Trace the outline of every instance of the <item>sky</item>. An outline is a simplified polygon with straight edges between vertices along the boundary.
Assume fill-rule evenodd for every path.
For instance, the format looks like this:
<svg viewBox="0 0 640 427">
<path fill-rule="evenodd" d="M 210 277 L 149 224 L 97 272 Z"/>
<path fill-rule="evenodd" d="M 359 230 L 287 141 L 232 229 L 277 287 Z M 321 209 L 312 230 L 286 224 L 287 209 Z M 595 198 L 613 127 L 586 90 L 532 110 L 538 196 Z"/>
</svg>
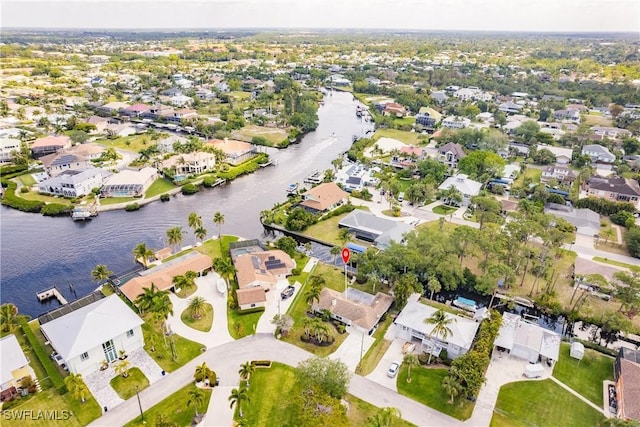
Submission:
<svg viewBox="0 0 640 427">
<path fill-rule="evenodd" d="M 427 30 L 511 31 L 575 32 L 634 32 L 640 35 L 640 0 L 375 0 L 110 0 L 2 0 L 0 4 L 0 24 L 2 28 L 145 29 L 310 28 L 361 28 Z"/>
</svg>

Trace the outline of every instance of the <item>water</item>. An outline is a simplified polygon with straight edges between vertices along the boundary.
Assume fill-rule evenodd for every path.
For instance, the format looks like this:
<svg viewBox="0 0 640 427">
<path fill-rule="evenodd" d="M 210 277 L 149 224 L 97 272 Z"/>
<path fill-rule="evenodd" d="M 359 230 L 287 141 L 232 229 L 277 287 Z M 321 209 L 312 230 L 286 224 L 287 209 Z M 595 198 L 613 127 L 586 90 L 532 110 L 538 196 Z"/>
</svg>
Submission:
<svg viewBox="0 0 640 427">
<path fill-rule="evenodd" d="M 279 165 L 261 169 L 253 174 L 239 178 L 230 184 L 203 191 L 193 196 L 177 196 L 166 203 L 154 202 L 135 212 L 116 211 L 104 212 L 89 222 L 73 222 L 69 217 L 53 218 L 24 213 L 3 207 L 0 211 L 0 302 L 11 302 L 17 305 L 20 312 L 34 316 L 58 306 L 55 300 L 42 304 L 36 300 L 35 293 L 55 284 L 69 301 L 93 291 L 98 285 L 91 281 L 91 271 L 98 264 L 104 264 L 117 274 L 135 267 L 132 250 L 141 241 L 153 248 L 165 247 L 165 233 L 168 228 L 180 226 L 186 231 L 182 245 L 194 244 L 194 237 L 186 222 L 190 212 L 197 212 L 202 218 L 209 237 L 217 236 L 218 230 L 212 219 L 217 210 L 226 216 L 221 233 L 238 235 L 247 238 L 259 238 L 263 231 L 259 218 L 259 213 L 286 199 L 286 187 L 293 182 L 300 182 L 316 169 L 323 170 L 331 167 L 331 161 L 351 146 L 353 135 L 363 135 L 371 126 L 355 116 L 356 103 L 351 94 L 334 92 L 319 109 L 319 126 L 317 130 L 305 136 L 301 142 L 284 150 L 266 149 Z M 77 294 L 72 293 L 69 284 L 73 284 Z"/>
</svg>

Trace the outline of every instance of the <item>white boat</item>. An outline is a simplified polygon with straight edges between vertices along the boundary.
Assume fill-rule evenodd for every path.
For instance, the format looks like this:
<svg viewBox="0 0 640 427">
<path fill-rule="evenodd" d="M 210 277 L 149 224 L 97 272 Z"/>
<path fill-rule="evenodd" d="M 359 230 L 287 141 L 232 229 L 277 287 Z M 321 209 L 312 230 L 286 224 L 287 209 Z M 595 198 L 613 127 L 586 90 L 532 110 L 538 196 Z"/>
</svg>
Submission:
<svg viewBox="0 0 640 427">
<path fill-rule="evenodd" d="M 218 280 L 217 278 L 216 286 L 217 290 L 220 294 L 224 294 L 226 290 L 226 283 L 224 279 L 220 278 Z"/>
<path fill-rule="evenodd" d="M 291 183 L 293 184 L 289 184 L 286 191 L 287 191 L 287 194 L 291 194 L 295 193 L 298 188 L 298 184 L 297 184 Z"/>
</svg>

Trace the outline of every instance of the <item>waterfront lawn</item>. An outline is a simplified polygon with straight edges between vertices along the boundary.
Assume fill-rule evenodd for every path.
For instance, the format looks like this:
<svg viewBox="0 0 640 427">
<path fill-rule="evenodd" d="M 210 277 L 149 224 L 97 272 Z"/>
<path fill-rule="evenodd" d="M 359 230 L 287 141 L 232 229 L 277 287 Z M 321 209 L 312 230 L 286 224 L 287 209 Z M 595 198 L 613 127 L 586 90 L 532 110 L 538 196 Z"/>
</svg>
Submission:
<svg viewBox="0 0 640 427">
<path fill-rule="evenodd" d="M 136 393 L 136 386 L 138 391 L 141 391 L 149 386 L 149 381 L 139 368 L 134 367 L 130 369 L 126 378 L 121 375 L 118 375 L 111 379 L 110 384 L 111 386 L 122 399 L 126 400 L 135 395 Z"/>
<path fill-rule="evenodd" d="M 421 139 L 421 135 L 419 133 L 392 129 L 377 129 L 372 138 L 372 139 L 376 141 L 381 137 L 385 137 L 395 139 L 400 141 L 406 144 L 413 145 L 420 145 L 426 137 L 424 135 Z"/>
<path fill-rule="evenodd" d="M 146 321 L 142 326 L 145 344 L 144 348 L 147 352 L 161 367 L 165 372 L 172 372 L 185 364 L 202 353 L 203 345 L 199 343 L 189 340 L 174 333 L 173 338 L 177 355 L 177 359 L 173 361 L 171 347 L 171 337 L 167 336 L 165 345 L 165 340 L 161 331 L 161 324 L 155 325 L 151 316 L 147 314 L 142 317 Z"/>
<path fill-rule="evenodd" d="M 211 330 L 213 319 L 214 314 L 212 305 L 208 303 L 204 303 L 204 310 L 201 318 L 195 320 L 191 315 L 190 309 L 188 307 L 182 312 L 181 317 L 182 322 L 188 326 L 199 331 L 205 332 L 209 332 Z"/>
<path fill-rule="evenodd" d="M 143 422 L 139 416 L 125 425 L 127 427 L 132 427 L 150 425 L 160 425 L 157 422 L 159 416 L 163 416 L 165 420 L 165 425 L 190 426 L 196 411 L 195 407 L 188 405 L 189 397 L 189 393 L 197 387 L 191 383 L 180 389 L 154 406 L 144 411 L 145 422 Z M 199 413 L 206 413 L 212 393 L 212 389 L 201 389 L 204 393 L 204 397 L 202 406 L 197 408 Z"/>
<path fill-rule="evenodd" d="M 342 244 L 339 234 L 340 230 L 338 223 L 344 218 L 351 213 L 346 211 L 345 213 L 323 220 L 309 227 L 303 232 L 304 234 L 331 244 L 338 245 Z"/>
<path fill-rule="evenodd" d="M 58 197 L 41 194 L 36 191 L 31 191 L 24 193 L 17 191 L 15 193 L 16 196 L 23 199 L 33 201 L 40 201 L 48 204 L 51 203 L 62 204 L 60 205 L 71 206 L 72 204 L 69 198 Z"/>
<path fill-rule="evenodd" d="M 586 348 L 582 361 L 570 357 L 570 343 L 561 343 L 559 361 L 554 365 L 553 376 L 595 404 L 601 407 L 603 406 L 603 382 L 606 380 L 613 380 L 613 373 L 614 359 L 607 355 L 602 354 L 594 350 Z"/>
<path fill-rule="evenodd" d="M 230 235 L 221 235 L 221 242 L 217 238 L 213 238 L 205 241 L 200 247 L 196 248 L 197 251 L 203 254 L 208 255 L 213 259 L 219 258 L 223 256 L 229 257 L 229 243 L 238 241 L 239 237 Z"/>
<path fill-rule="evenodd" d="M 21 404 L 12 408 L 11 411 L 33 411 L 34 419 L 27 419 L 19 420 L 3 418 L 1 425 L 4 427 L 14 426 L 27 427 L 58 427 L 62 425 L 72 427 L 77 427 L 85 426 L 101 416 L 102 412 L 96 400 L 90 395 L 83 403 L 73 398 L 71 392 L 61 396 L 53 387 L 36 394 Z M 37 411 L 44 411 L 43 414 L 57 414 L 60 419 L 48 419 L 44 417 L 41 419 L 35 419 Z M 73 414 L 68 419 L 64 420 L 64 415 L 61 411 L 69 411 Z"/>
<path fill-rule="evenodd" d="M 376 340 L 364 356 L 361 362 L 356 368 L 356 373 L 363 376 L 370 374 L 377 366 L 387 350 L 392 342 L 383 338 L 394 317 L 388 314 L 384 320 L 379 323 L 378 327 L 372 336 Z"/>
<path fill-rule="evenodd" d="M 471 415 L 473 410 L 474 404 L 468 400 L 461 397 L 455 399 L 453 404 L 449 402 L 450 397 L 441 386 L 443 380 L 448 374 L 448 369 L 433 369 L 420 366 L 412 368 L 411 373 L 411 382 L 407 383 L 408 368 L 402 363 L 397 380 L 397 388 L 399 393 L 443 413 L 460 420 L 467 420 Z"/>
<path fill-rule="evenodd" d="M 240 129 L 232 132 L 232 138 L 247 139 L 250 141 L 254 137 L 262 137 L 266 139 L 268 145 L 275 146 L 288 138 L 288 134 L 285 129 L 275 128 L 270 128 L 253 125 L 248 125 Z"/>
<path fill-rule="evenodd" d="M 167 192 L 177 187 L 172 182 L 165 178 L 161 177 L 154 181 L 154 182 L 147 190 L 145 194 L 145 198 L 151 198 Z"/>
<path fill-rule="evenodd" d="M 139 198 L 131 197 L 111 197 L 107 198 L 100 198 L 100 205 L 111 205 L 115 204 L 124 203 L 136 202 L 140 200 Z"/>
<path fill-rule="evenodd" d="M 433 213 L 434 213 L 442 215 L 446 215 L 444 216 L 451 214 L 457 210 L 457 208 L 443 205 L 440 205 L 436 206 L 432 209 Z"/>
<path fill-rule="evenodd" d="M 37 184 L 35 179 L 32 174 L 25 174 L 17 177 L 17 178 L 24 186 L 29 187 L 33 186 Z"/>
<path fill-rule="evenodd" d="M 121 149 L 137 153 L 142 150 L 147 148 L 151 145 L 156 143 L 158 141 L 152 141 L 149 135 L 145 134 L 140 135 L 132 135 L 125 137 L 120 137 L 112 139 L 104 139 L 98 140 L 95 142 L 106 147 L 112 147 L 117 149 Z M 161 139 L 168 134 L 161 133 L 159 139 Z"/>
<path fill-rule="evenodd" d="M 547 379 L 542 381 L 524 381 L 506 384 L 500 390 L 490 426 L 494 427 L 519 426 L 557 426 L 570 427 L 593 426 L 601 425 L 604 416 L 584 402 L 567 391 L 551 380 Z"/>
</svg>

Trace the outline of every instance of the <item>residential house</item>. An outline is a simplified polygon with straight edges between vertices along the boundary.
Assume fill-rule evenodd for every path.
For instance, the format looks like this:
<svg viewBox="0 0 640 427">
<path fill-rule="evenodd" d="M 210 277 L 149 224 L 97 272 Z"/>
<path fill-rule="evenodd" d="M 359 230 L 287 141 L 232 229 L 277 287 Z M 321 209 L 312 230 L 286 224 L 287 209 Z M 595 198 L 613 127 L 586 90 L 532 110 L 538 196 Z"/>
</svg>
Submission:
<svg viewBox="0 0 640 427">
<path fill-rule="evenodd" d="M 131 117 L 141 117 L 145 112 L 149 111 L 151 107 L 148 105 L 142 103 L 138 103 L 127 107 L 122 110 L 122 114 Z"/>
<path fill-rule="evenodd" d="M 54 177 L 46 179 L 38 183 L 38 192 L 40 193 L 73 198 L 82 197 L 91 193 L 94 188 L 101 188 L 105 179 L 112 174 L 104 169 L 96 168 L 89 168 L 84 170 L 67 170 Z"/>
<path fill-rule="evenodd" d="M 407 111 L 405 107 L 400 104 L 391 102 L 386 104 L 384 110 L 384 114 L 389 115 L 391 115 L 397 117 L 403 117 L 407 115 Z"/>
<path fill-rule="evenodd" d="M 346 292 L 339 292 L 326 287 L 320 291 L 319 300 L 311 306 L 315 312 L 321 312 L 327 309 L 331 314 L 331 318 L 336 320 L 362 333 L 370 334 L 374 332 L 377 325 L 384 314 L 388 311 L 392 304 L 394 299 L 392 296 L 379 292 L 375 296 L 353 288 L 347 288 Z"/>
<path fill-rule="evenodd" d="M 141 197 L 158 176 L 157 169 L 150 167 L 145 167 L 137 171 L 129 170 L 123 170 L 108 177 L 105 181 L 101 193 L 102 197 Z"/>
<path fill-rule="evenodd" d="M 578 234 L 590 236 L 594 236 L 600 232 L 600 215 L 597 213 L 589 209 L 575 209 L 569 206 L 563 204 L 549 203 L 545 205 L 544 212 L 564 219 L 575 226 Z"/>
<path fill-rule="evenodd" d="M 632 135 L 630 131 L 614 127 L 592 126 L 591 129 L 595 135 L 598 135 L 602 137 L 607 137 L 613 139 L 619 139 L 629 137 Z"/>
<path fill-rule="evenodd" d="M 60 152 L 47 155 L 40 158 L 47 173 L 51 176 L 55 176 L 65 171 L 69 170 L 80 171 L 94 166 L 87 157 L 65 150 Z"/>
<path fill-rule="evenodd" d="M 174 115 L 174 111 L 173 107 L 167 105 L 161 104 L 155 104 L 150 106 L 148 111 L 143 112 L 141 115 L 142 118 L 153 120 L 158 120 L 159 118 L 170 117 Z"/>
<path fill-rule="evenodd" d="M 508 102 L 502 103 L 501 103 L 498 108 L 499 110 L 508 114 L 518 114 L 522 111 L 523 107 L 523 105 L 518 104 L 511 101 Z"/>
<path fill-rule="evenodd" d="M 96 128 L 95 133 L 99 133 L 100 134 L 105 132 L 106 128 L 109 123 L 109 118 L 108 118 L 95 115 L 90 117 L 89 117 L 86 122 L 90 124 L 92 124 L 97 127 Z"/>
<path fill-rule="evenodd" d="M 182 176 L 196 174 L 200 174 L 213 169 L 215 166 L 215 157 L 213 154 L 204 152 L 194 152 L 176 155 L 175 155 L 165 160 L 161 163 L 161 169 L 170 169 L 175 168 L 175 175 Z"/>
<path fill-rule="evenodd" d="M 62 358 L 71 373 L 87 375 L 99 370 L 104 361 L 111 363 L 118 359 L 120 350 L 126 353 L 143 348 L 144 340 L 141 325 L 145 322 L 135 313 L 116 295 L 112 295 L 79 308 L 71 312 L 41 325 L 41 330 L 46 339 Z"/>
<path fill-rule="evenodd" d="M 482 112 L 478 114 L 477 113 L 476 118 L 477 120 L 484 123 L 492 123 L 495 121 L 494 116 L 491 112 Z"/>
<path fill-rule="evenodd" d="M 173 277 L 183 275 L 188 271 L 192 271 L 200 275 L 207 271 L 211 270 L 213 265 L 211 257 L 197 252 L 190 252 L 184 255 L 143 271 L 139 273 L 139 276 L 133 278 L 120 287 L 121 292 L 133 303 L 140 294 L 144 293 L 144 288 L 151 288 L 153 284 L 160 290 L 174 290 Z"/>
<path fill-rule="evenodd" d="M 183 107 L 191 104 L 193 101 L 191 97 L 182 94 L 178 94 L 173 96 L 170 98 L 170 103 L 175 106 L 179 107 Z"/>
<path fill-rule="evenodd" d="M 336 184 L 332 182 L 327 183 L 322 183 L 308 190 L 302 196 L 304 200 L 298 204 L 312 213 L 325 213 L 332 210 L 345 203 L 349 195 L 348 193 L 344 191 Z"/>
<path fill-rule="evenodd" d="M 427 113 L 426 112 L 424 113 L 420 113 L 416 115 L 416 124 L 420 125 L 428 129 L 430 129 L 434 128 L 437 122 L 436 118 L 432 117 Z"/>
<path fill-rule="evenodd" d="M 519 315 L 507 312 L 504 312 L 502 323 L 496 339 L 493 346 L 500 350 L 508 351 L 511 357 L 527 360 L 530 363 L 537 363 L 540 358 L 549 362 L 553 363 L 558 360 L 561 341 L 561 336 L 556 332 L 542 328 L 536 324 L 531 323 Z"/>
<path fill-rule="evenodd" d="M 105 126 L 105 131 L 109 136 L 118 137 L 126 137 L 138 133 L 135 127 L 128 123 L 110 123 Z"/>
<path fill-rule="evenodd" d="M 296 265 L 290 256 L 283 251 L 279 250 L 268 250 L 270 251 L 252 252 L 237 256 L 233 261 L 236 268 L 236 273 L 239 289 L 258 287 L 262 287 L 266 292 L 274 288 L 278 280 L 282 280 L 291 275 L 291 271 Z"/>
<path fill-rule="evenodd" d="M 11 400 L 17 393 L 17 388 L 21 386 L 21 381 L 29 376 L 33 381 L 37 380 L 36 375 L 16 338 L 15 334 L 10 334 L 0 338 L 0 401 Z"/>
<path fill-rule="evenodd" d="M 175 135 L 171 135 L 162 139 L 157 142 L 158 149 L 163 153 L 174 153 L 174 147 L 176 143 L 181 145 L 187 142 L 185 138 Z"/>
<path fill-rule="evenodd" d="M 624 420 L 631 420 L 640 421 L 640 351 L 627 348 L 621 347 L 616 358 L 614 368 L 614 375 L 616 388 L 617 404 L 616 412 L 618 417 Z"/>
<path fill-rule="evenodd" d="M 216 148 L 219 149 L 225 153 L 227 163 L 235 166 L 247 161 L 254 157 L 257 153 L 257 148 L 252 144 L 246 142 L 224 138 L 224 140 L 214 139 L 207 142 L 207 144 L 211 145 Z"/>
<path fill-rule="evenodd" d="M 197 117 L 198 115 L 196 110 L 184 108 L 183 109 L 175 110 L 173 116 L 170 120 L 175 122 L 180 123 L 184 120 L 192 119 Z"/>
<path fill-rule="evenodd" d="M 63 149 L 71 147 L 72 143 L 71 139 L 67 136 L 62 135 L 60 136 L 49 136 L 37 139 L 32 143 L 30 147 L 33 157 L 37 159 L 50 154 L 55 153 Z"/>
<path fill-rule="evenodd" d="M 552 180 L 556 180 L 560 183 L 567 184 L 571 184 L 576 180 L 577 176 L 574 171 L 562 165 L 557 164 L 548 166 L 542 170 L 541 179 L 542 183 L 546 183 Z"/>
<path fill-rule="evenodd" d="M 587 184 L 587 191 L 589 196 L 593 196 L 606 199 L 612 201 L 627 202 L 631 203 L 640 209 L 640 186 L 636 180 L 625 178 L 611 178 L 591 177 Z"/>
<path fill-rule="evenodd" d="M 399 149 L 399 153 L 397 155 L 393 155 L 390 162 L 393 167 L 401 168 L 414 167 L 417 161 L 426 158 L 426 151 L 419 147 L 411 145 L 406 145 Z"/>
<path fill-rule="evenodd" d="M 240 312 L 247 310 L 249 310 L 267 306 L 265 305 L 267 300 L 266 295 L 264 288 L 260 287 L 249 287 L 251 288 L 240 289 L 236 290 L 236 293 L 238 308 Z"/>
<path fill-rule="evenodd" d="M 555 155 L 556 159 L 556 163 L 562 165 L 570 163 L 572 159 L 573 152 L 571 148 L 565 148 L 548 145 L 541 144 L 538 146 L 538 150 L 542 149 L 546 149 Z"/>
<path fill-rule="evenodd" d="M 443 104 L 444 103 L 448 100 L 449 96 L 447 95 L 445 91 L 435 91 L 431 93 L 431 98 L 436 102 L 439 104 Z"/>
<path fill-rule="evenodd" d="M 580 112 L 578 109 L 570 108 L 568 109 L 557 110 L 553 112 L 554 119 L 561 121 L 566 121 L 574 123 L 580 123 Z"/>
<path fill-rule="evenodd" d="M 413 231 L 413 226 L 399 221 L 395 221 L 379 217 L 369 212 L 358 209 L 355 210 L 338 222 L 338 226 L 349 230 L 356 238 L 370 242 L 373 242 L 375 246 L 381 249 L 387 249 L 393 242 L 398 243 L 404 243 L 406 235 Z"/>
<path fill-rule="evenodd" d="M 118 115 L 122 111 L 123 111 L 130 106 L 126 103 L 122 102 L 111 102 L 98 107 L 97 110 L 98 114 L 105 116 L 113 116 Z"/>
<path fill-rule="evenodd" d="M 481 92 L 481 90 L 477 87 L 468 87 L 466 88 L 461 88 L 456 91 L 453 93 L 453 97 L 454 97 L 461 101 L 470 100 L 474 99 L 477 94 Z"/>
<path fill-rule="evenodd" d="M 471 197 L 478 195 L 482 186 L 482 183 L 471 180 L 466 174 L 457 174 L 446 179 L 438 188 L 440 190 L 446 190 L 452 187 L 456 189 L 461 193 L 462 197 L 461 205 L 464 206 L 469 205 Z"/>
<path fill-rule="evenodd" d="M 450 170 L 456 170 L 459 162 L 462 158 L 466 157 L 466 154 L 460 144 L 450 142 L 438 148 L 438 160 L 446 165 Z"/>
<path fill-rule="evenodd" d="M 216 95 L 215 92 L 214 92 L 207 88 L 201 88 L 196 91 L 195 95 L 201 100 L 209 101 L 215 99 Z"/>
<path fill-rule="evenodd" d="M 418 302 L 414 294 L 395 320 L 396 330 L 396 336 L 403 340 L 420 344 L 419 352 L 424 351 L 438 357 L 442 350 L 447 350 L 447 358 L 454 359 L 467 353 L 471 347 L 479 326 L 474 320 L 446 312 L 445 315 L 450 322 L 447 327 L 452 331 L 445 337 L 434 333 L 435 325 L 425 322 L 425 319 L 430 319 L 438 309 Z"/>
<path fill-rule="evenodd" d="M 14 152 L 19 152 L 20 150 L 21 141 L 19 139 L 11 138 L 0 138 L 0 163 L 8 163 L 12 162 Z"/>
<path fill-rule="evenodd" d="M 336 173 L 336 178 L 335 182 L 341 184 L 342 188 L 349 193 L 353 191 L 362 191 L 366 185 L 377 185 L 378 181 L 376 177 L 372 177 L 373 169 L 369 169 L 360 164 L 353 164 L 349 163 Z"/>
<path fill-rule="evenodd" d="M 79 144 L 74 146 L 70 149 L 66 151 L 68 151 L 79 156 L 82 156 L 91 160 L 100 158 L 106 150 L 105 146 L 95 143 L 85 143 L 83 144 Z"/>
<path fill-rule="evenodd" d="M 447 116 L 442 122 L 442 126 L 447 128 L 456 129 L 460 129 L 468 127 L 472 122 L 468 119 L 464 117 Z"/>
<path fill-rule="evenodd" d="M 582 149 L 582 155 L 586 155 L 591 157 L 592 162 L 614 163 L 616 159 L 616 156 L 610 152 L 607 148 L 602 146 L 598 144 L 591 144 L 587 145 L 584 145 Z"/>
</svg>

